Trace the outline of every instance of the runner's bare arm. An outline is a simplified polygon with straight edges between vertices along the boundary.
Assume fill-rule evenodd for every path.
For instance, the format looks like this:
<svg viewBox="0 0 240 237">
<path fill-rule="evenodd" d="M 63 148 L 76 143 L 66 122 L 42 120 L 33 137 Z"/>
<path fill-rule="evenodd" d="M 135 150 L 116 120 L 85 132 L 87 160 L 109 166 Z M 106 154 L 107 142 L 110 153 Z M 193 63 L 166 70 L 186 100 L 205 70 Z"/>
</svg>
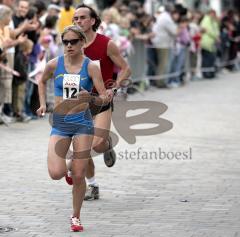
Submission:
<svg viewBox="0 0 240 237">
<path fill-rule="evenodd" d="M 131 74 L 131 70 L 129 66 L 120 53 L 119 49 L 115 43 L 111 40 L 110 40 L 108 44 L 107 53 L 108 57 L 109 56 L 116 66 L 120 68 L 120 71 L 117 78 L 116 83 L 116 87 L 119 88 L 121 84 L 121 81 L 128 79 Z"/>
<path fill-rule="evenodd" d="M 57 58 L 53 58 L 55 59 L 50 60 L 46 65 L 45 69 L 41 78 L 38 83 L 38 88 L 39 96 L 40 106 L 46 106 L 46 84 L 47 80 L 51 79 L 56 68 L 57 62 Z"/>
<path fill-rule="evenodd" d="M 88 71 L 89 75 L 92 79 L 94 86 L 96 89 L 99 95 L 100 99 L 100 104 L 106 104 L 110 102 L 111 98 L 107 95 L 105 86 L 104 85 L 101 72 L 98 66 L 95 64 L 91 62 L 88 65 Z M 96 100 L 98 100 L 97 98 L 96 96 Z M 97 101 L 96 101 L 97 103 L 99 102 Z"/>
</svg>

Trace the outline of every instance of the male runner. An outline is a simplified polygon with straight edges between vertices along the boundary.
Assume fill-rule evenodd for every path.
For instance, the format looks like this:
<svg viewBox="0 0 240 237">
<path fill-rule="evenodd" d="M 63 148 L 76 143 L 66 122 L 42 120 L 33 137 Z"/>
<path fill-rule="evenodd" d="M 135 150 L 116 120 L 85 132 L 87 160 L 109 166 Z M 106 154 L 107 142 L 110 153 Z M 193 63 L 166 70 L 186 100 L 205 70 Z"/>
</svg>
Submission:
<svg viewBox="0 0 240 237">
<path fill-rule="evenodd" d="M 96 32 L 101 23 L 101 20 L 94 9 L 85 4 L 81 4 L 76 8 L 73 19 L 73 23 L 81 27 L 82 31 L 86 34 L 87 41 L 84 48 L 85 55 L 100 65 L 101 70 L 104 83 L 108 93 L 112 93 L 112 88 L 119 89 L 122 80 L 126 79 L 130 76 L 131 72 L 130 68 L 121 55 L 119 50 L 115 43 L 109 38 Z M 92 148 L 98 153 L 104 153 L 104 159 L 105 163 L 108 167 L 112 167 L 116 160 L 116 155 L 112 147 L 111 137 L 109 136 L 109 132 L 111 124 L 111 118 L 113 105 L 111 101 L 107 106 L 103 106 L 94 119 L 94 126 L 108 131 L 107 138 L 94 136 Z M 84 200 L 93 200 L 99 198 L 99 188 L 95 178 L 95 168 L 93 160 L 89 159 L 88 167 L 86 177 L 87 177 L 88 189 Z M 113 85 L 113 75 L 114 63 L 120 70 L 116 81 Z"/>
</svg>

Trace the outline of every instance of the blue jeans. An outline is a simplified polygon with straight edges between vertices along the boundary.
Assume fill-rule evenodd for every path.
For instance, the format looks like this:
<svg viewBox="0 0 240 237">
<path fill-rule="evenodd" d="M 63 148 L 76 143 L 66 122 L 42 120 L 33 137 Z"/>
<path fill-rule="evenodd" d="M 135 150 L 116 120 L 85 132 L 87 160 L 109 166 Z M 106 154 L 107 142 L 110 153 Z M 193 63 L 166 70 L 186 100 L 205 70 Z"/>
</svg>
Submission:
<svg viewBox="0 0 240 237">
<path fill-rule="evenodd" d="M 168 83 L 174 83 L 172 82 L 179 84 L 181 83 L 181 77 L 184 72 L 184 68 L 186 61 L 187 52 L 187 48 L 185 47 L 181 47 L 177 55 L 175 55 L 171 64 L 171 73 L 174 74 L 174 75 L 170 77 L 170 79 Z"/>
<path fill-rule="evenodd" d="M 33 114 L 31 108 L 31 100 L 34 88 L 34 86 L 33 82 L 32 82 L 28 80 L 26 82 L 25 96 L 24 103 L 24 112 L 29 116 L 33 116 Z M 29 66 L 29 72 L 33 71 L 35 67 L 35 64 L 31 63 Z"/>
</svg>

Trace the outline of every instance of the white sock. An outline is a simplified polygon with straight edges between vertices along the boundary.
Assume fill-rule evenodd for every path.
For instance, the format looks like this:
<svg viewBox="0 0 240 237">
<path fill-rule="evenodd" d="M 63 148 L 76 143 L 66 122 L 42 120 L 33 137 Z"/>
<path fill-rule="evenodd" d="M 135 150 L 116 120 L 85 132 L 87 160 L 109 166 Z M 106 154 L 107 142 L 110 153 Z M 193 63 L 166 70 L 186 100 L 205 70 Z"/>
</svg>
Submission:
<svg viewBox="0 0 240 237">
<path fill-rule="evenodd" d="M 66 159 L 66 164 L 68 172 L 69 171 L 71 171 L 72 165 L 72 160 L 70 159 Z"/>
<path fill-rule="evenodd" d="M 87 182 L 87 185 L 99 186 L 98 185 L 96 181 L 94 176 L 90 178 L 86 178 Z"/>
</svg>

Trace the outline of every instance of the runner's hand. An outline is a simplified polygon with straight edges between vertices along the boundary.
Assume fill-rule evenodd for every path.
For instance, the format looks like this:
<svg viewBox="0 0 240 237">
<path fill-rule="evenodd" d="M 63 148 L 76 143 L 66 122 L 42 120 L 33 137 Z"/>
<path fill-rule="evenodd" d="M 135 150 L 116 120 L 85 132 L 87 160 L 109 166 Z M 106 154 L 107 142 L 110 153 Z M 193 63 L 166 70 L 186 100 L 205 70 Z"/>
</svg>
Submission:
<svg viewBox="0 0 240 237">
<path fill-rule="evenodd" d="M 113 98 L 114 96 L 114 93 L 112 89 L 107 89 L 106 92 L 106 94 L 109 99 L 110 102 Z"/>
</svg>

